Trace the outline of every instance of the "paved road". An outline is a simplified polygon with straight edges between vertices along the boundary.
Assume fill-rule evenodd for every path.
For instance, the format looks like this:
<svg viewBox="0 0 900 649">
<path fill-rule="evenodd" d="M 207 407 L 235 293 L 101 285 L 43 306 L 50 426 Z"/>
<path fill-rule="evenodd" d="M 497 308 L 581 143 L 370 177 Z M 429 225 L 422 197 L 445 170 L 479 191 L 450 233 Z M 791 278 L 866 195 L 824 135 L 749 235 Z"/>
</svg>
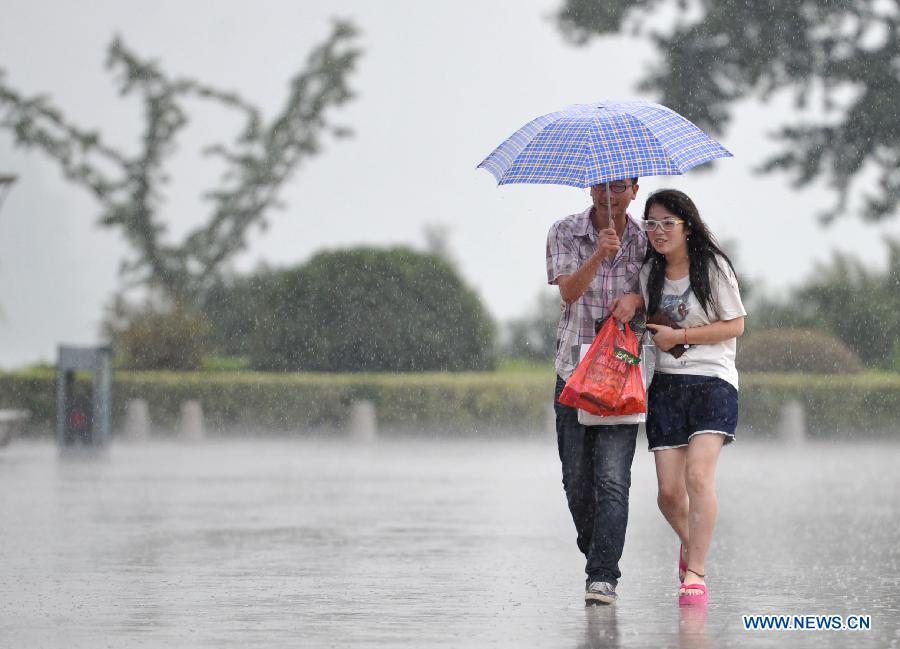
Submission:
<svg viewBox="0 0 900 649">
<path fill-rule="evenodd" d="M 640 447 L 635 461 L 631 516 L 618 606 L 584 609 L 582 564 L 564 501 L 553 440 L 382 440 L 373 444 L 272 438 L 180 443 L 115 444 L 103 458 L 59 457 L 52 444 L 17 441 L 0 452 L 0 645 L 24 647 L 174 646 L 209 647 L 694 647 L 900 647 L 900 524 L 900 445 L 849 443 L 786 447 L 743 440 L 725 449 L 719 472 L 720 520 L 707 569 L 713 602 L 705 616 L 686 617 L 676 606 L 675 540 L 656 508 L 652 457 Z M 742 614 L 870 614 L 871 631 L 744 632 Z"/>
</svg>

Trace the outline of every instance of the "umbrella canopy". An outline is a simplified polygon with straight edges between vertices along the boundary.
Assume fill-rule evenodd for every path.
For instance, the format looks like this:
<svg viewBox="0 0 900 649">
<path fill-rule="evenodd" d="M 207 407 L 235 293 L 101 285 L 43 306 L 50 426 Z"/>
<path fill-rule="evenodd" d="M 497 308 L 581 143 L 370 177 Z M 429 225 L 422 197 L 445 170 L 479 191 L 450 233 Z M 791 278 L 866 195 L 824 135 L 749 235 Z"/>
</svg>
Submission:
<svg viewBox="0 0 900 649">
<path fill-rule="evenodd" d="M 522 183 L 559 184 L 584 188 L 614 180 L 655 175 L 678 175 L 697 165 L 722 157 L 731 157 L 731 153 L 685 118 L 665 106 L 648 102 L 633 101 L 629 102 L 600 102 L 593 104 L 580 104 L 536 118 L 514 133 L 477 166 L 491 172 L 499 184 Z"/>
</svg>

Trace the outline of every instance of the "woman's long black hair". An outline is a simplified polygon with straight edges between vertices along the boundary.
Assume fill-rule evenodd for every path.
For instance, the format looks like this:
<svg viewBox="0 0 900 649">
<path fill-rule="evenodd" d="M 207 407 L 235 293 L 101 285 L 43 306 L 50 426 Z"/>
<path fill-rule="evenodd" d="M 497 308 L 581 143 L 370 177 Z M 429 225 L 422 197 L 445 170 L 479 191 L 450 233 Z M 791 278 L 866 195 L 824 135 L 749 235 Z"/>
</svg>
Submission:
<svg viewBox="0 0 900 649">
<path fill-rule="evenodd" d="M 734 266 L 726 254 L 721 250 L 707 226 L 703 221 L 695 204 L 687 195 L 680 191 L 672 189 L 664 189 L 653 193 L 647 199 L 644 211 L 644 220 L 648 219 L 650 208 L 654 205 L 659 205 L 675 216 L 685 221 L 683 225 L 688 236 L 689 275 L 691 289 L 707 316 L 711 315 L 710 306 L 718 314 L 719 307 L 711 291 L 710 272 L 724 273 L 716 258 L 721 257 L 734 273 Z M 659 310 L 666 269 L 666 258 L 656 251 L 648 241 L 645 263 L 650 263 L 648 282 L 648 298 L 647 313 L 652 314 Z"/>
</svg>

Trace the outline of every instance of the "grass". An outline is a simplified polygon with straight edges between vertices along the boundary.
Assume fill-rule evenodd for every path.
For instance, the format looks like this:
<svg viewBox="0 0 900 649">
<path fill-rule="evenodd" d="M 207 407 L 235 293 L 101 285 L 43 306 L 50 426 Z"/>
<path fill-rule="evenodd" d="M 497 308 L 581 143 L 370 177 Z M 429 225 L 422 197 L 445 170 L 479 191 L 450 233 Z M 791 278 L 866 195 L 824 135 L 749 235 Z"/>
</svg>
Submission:
<svg viewBox="0 0 900 649">
<path fill-rule="evenodd" d="M 555 373 L 554 367 L 552 361 L 538 361 L 526 359 L 501 359 L 498 363 L 496 372 L 500 374 L 538 374 L 552 377 Z"/>
<path fill-rule="evenodd" d="M 202 360 L 202 370 L 213 372 L 229 372 L 246 371 L 251 369 L 251 362 L 250 358 L 246 356 L 234 357 L 221 357 L 215 356 L 213 357 L 204 357 Z"/>
</svg>

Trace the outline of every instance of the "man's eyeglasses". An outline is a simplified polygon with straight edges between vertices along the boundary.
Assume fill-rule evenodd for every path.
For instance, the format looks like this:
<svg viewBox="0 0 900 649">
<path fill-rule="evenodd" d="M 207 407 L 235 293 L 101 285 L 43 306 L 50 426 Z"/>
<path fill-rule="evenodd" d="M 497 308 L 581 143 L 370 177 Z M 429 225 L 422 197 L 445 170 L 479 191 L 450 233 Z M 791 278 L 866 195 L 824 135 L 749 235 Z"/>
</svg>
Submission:
<svg viewBox="0 0 900 649">
<path fill-rule="evenodd" d="M 621 181 L 611 182 L 608 185 L 611 192 L 618 194 L 625 192 L 632 184 Z M 595 191 L 596 190 L 603 195 L 606 191 L 606 183 L 602 183 L 594 186 Z"/>
<path fill-rule="evenodd" d="M 663 231 L 670 232 L 674 230 L 677 225 L 686 223 L 683 219 L 676 219 L 672 218 L 659 221 L 651 219 L 645 219 L 642 223 L 642 229 L 648 232 L 652 232 L 661 227 Z"/>
</svg>

